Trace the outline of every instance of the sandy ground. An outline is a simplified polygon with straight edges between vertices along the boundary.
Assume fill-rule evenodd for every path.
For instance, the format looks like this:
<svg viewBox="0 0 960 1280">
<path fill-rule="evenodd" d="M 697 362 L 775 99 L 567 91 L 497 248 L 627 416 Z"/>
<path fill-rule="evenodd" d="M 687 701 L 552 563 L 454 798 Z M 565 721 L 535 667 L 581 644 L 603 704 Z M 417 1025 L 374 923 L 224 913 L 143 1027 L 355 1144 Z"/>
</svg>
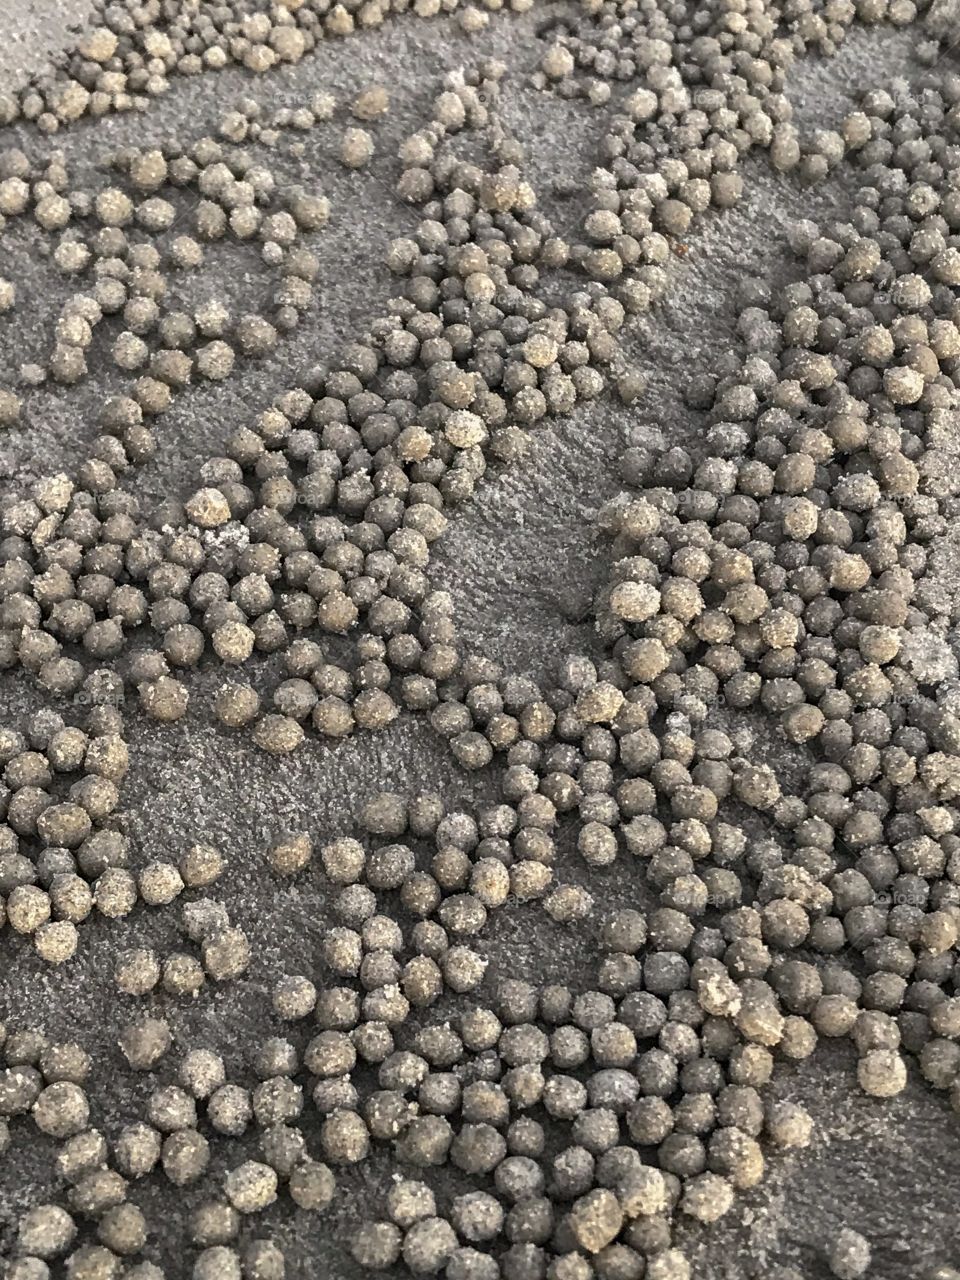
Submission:
<svg viewBox="0 0 960 1280">
<path fill-rule="evenodd" d="M 487 482 L 459 513 L 436 549 L 436 577 L 454 595 L 465 638 L 512 669 L 541 674 L 558 655 L 593 645 L 590 629 L 578 621 L 578 601 L 592 592 L 603 552 L 588 530 L 591 513 L 616 490 L 615 456 L 624 441 L 672 444 L 699 426 L 680 398 L 687 369 L 715 357 L 730 340 L 733 285 L 740 274 L 785 277 L 784 224 L 844 207 L 842 178 L 813 193 L 775 177 L 759 163 L 747 172 L 747 196 L 737 211 L 711 216 L 692 240 L 668 303 L 651 317 L 633 352 L 649 379 L 648 394 L 630 411 L 602 401 L 541 432 L 525 466 Z M 319 883 L 281 888 L 262 873 L 262 850 L 269 835 L 284 825 L 308 825 L 319 841 L 348 830 L 362 798 L 381 788 L 435 787 L 454 800 L 486 795 L 489 780 L 460 772 L 426 724 L 403 716 L 387 733 L 332 749 L 313 744 L 278 764 L 242 740 L 226 750 L 219 732 L 197 716 L 173 727 L 146 726 L 131 710 L 132 766 L 123 801 L 140 860 L 174 855 L 200 837 L 227 850 L 232 870 L 223 897 L 253 941 L 257 958 L 247 978 L 192 1008 L 157 999 L 181 1043 L 215 1042 L 238 1070 L 257 1040 L 277 1031 L 266 1006 L 270 979 L 303 970 L 317 954 L 327 909 Z M 853 1087 L 851 1055 L 822 1048 L 810 1062 L 779 1072 L 774 1092 L 807 1103 L 818 1125 L 816 1143 L 802 1154 L 770 1158 L 767 1178 L 716 1228 L 687 1231 L 696 1276 L 722 1280 L 774 1279 L 779 1265 L 792 1264 L 811 1280 L 825 1275 L 821 1244 L 842 1225 L 852 1225 L 873 1240 L 875 1280 L 911 1280 L 935 1262 L 960 1263 L 960 1146 L 949 1107 L 916 1080 L 891 1104 L 868 1099 Z M 274 106 L 320 84 L 341 94 L 375 80 L 391 83 L 395 105 L 378 134 L 378 158 L 369 174 L 348 173 L 332 161 L 336 126 L 310 134 L 300 164 L 332 199 L 331 225 L 317 241 L 324 286 L 306 324 L 263 366 L 246 365 L 224 386 L 190 390 L 163 420 L 160 453 L 137 480 L 143 494 L 156 497 L 182 489 L 217 443 L 340 339 L 375 314 L 389 287 L 381 250 L 409 217 L 389 193 L 396 143 L 417 117 L 443 70 L 490 51 L 523 68 L 533 61 L 533 19 L 496 19 L 487 32 L 469 42 L 450 23 L 405 23 L 320 51 L 298 67 L 258 81 L 255 91 Z M 26 948 L 4 941 L 0 963 L 0 1016 L 96 1043 L 98 1084 L 114 1076 L 117 1030 L 131 1010 L 111 988 L 112 954 L 135 938 L 167 949 L 177 940 L 173 923 L 158 915 L 84 930 L 80 959 L 55 976 Z M 76 462 L 95 433 L 93 411 L 113 385 L 114 374 L 92 362 L 93 376 L 75 391 L 40 391 L 28 397 L 23 424 L 0 444 L 0 493 L 13 492 L 38 474 Z M 80 174 L 123 141 L 199 136 L 251 80 L 233 71 L 180 83 L 147 115 L 80 125 L 58 142 Z M 354 1276 L 339 1229 L 378 1201 L 389 1170 L 381 1157 L 343 1179 L 334 1215 L 318 1224 L 286 1203 L 253 1225 L 287 1243 L 290 1280 Z M 508 90 L 508 111 L 532 154 L 536 184 L 548 199 L 556 180 L 589 173 L 593 123 L 580 107 L 535 95 L 520 82 Z M 586 974 L 596 946 L 591 935 L 573 937 L 528 908 L 505 908 L 483 941 L 495 975 Z M 791 90 L 805 123 L 836 120 L 849 89 L 882 82 L 905 67 L 908 37 L 887 34 L 853 37 L 839 59 L 806 65 Z M 23 360 L 48 348 L 60 285 L 20 232 L 4 241 L 4 269 L 32 303 L 0 322 L 0 382 Z M 14 84 L 38 69 L 90 6 L 80 0 L 8 0 L 0 12 L 0 83 Z M 20 1146 L 0 1164 L 0 1257 L 19 1213 L 50 1193 L 49 1150 L 39 1141 L 25 1154 Z M 172 1280 L 185 1276 L 178 1227 L 204 1191 L 170 1195 L 154 1180 L 136 1196 L 152 1220 L 168 1224 L 157 1248 Z M 202 287 L 237 297 L 261 287 L 257 263 L 211 254 Z M 94 1116 L 108 1134 L 137 1117 L 145 1090 L 125 1076 L 92 1092 L 100 1108 L 109 1091 L 113 1109 Z M 9 721 L 37 702 L 23 678 L 7 674 L 0 684 L 0 716 Z M 630 888 L 611 875 L 601 890 L 608 901 L 630 901 Z M 213 1169 L 238 1160 L 243 1143 L 219 1143 Z M 198 672 L 191 686 L 201 693 L 213 687 L 217 673 Z"/>
</svg>

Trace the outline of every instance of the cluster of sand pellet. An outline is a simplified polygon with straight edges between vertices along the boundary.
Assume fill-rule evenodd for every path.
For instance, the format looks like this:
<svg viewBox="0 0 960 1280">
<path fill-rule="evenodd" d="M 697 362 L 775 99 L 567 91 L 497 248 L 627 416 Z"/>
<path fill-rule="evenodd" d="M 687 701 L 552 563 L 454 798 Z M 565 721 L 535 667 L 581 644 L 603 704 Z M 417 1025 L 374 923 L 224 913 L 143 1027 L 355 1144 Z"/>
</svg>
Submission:
<svg viewBox="0 0 960 1280">
<path fill-rule="evenodd" d="M 0 425 L 17 430 L 23 396 L 51 378 L 69 395 L 99 326 L 130 389 L 104 403 L 94 448 L 79 469 L 42 477 L 0 510 L 0 669 L 27 671 L 50 705 L 0 733 L 0 949 L 14 968 L 25 938 L 50 965 L 71 965 L 90 917 L 175 916 L 181 949 L 123 948 L 109 981 L 128 1014 L 114 1065 L 151 1078 L 144 1114 L 109 1142 L 97 1122 L 111 1101 L 83 1043 L 52 1043 L 40 1028 L 0 1026 L 0 1150 L 31 1141 L 31 1124 L 59 1144 L 49 1201 L 27 1211 L 10 1243 L 6 1280 L 161 1280 L 152 1245 L 165 1229 L 136 1206 L 142 1178 L 205 1189 L 177 1280 L 283 1280 L 285 1256 L 254 1217 L 281 1198 L 321 1216 L 338 1196 L 338 1173 L 386 1147 L 397 1174 L 380 1213 L 342 1243 L 364 1267 L 477 1280 L 689 1280 L 673 1231 L 682 1216 L 712 1224 L 762 1178 L 768 1152 L 809 1143 L 812 1117 L 764 1093 L 779 1060 L 808 1059 L 821 1037 L 850 1037 L 862 1091 L 886 1099 L 904 1090 L 909 1062 L 960 1111 L 960 704 L 942 689 L 958 675 L 949 637 L 960 608 L 928 567 L 960 503 L 960 76 L 941 54 L 955 34 L 945 7 L 898 1 L 691 4 L 592 0 L 560 15 L 533 58 L 535 88 L 586 100 L 604 119 L 583 225 L 563 234 L 539 208 L 523 148 L 498 111 L 506 66 L 491 59 L 445 77 L 421 126 L 401 144 L 396 190 L 418 222 L 386 252 L 397 290 L 382 315 L 201 463 L 193 490 L 148 510 L 129 481 L 152 458 L 173 397 L 272 352 L 312 304 L 318 265 L 308 243 L 332 213 L 320 190 L 279 184 L 261 155 L 333 117 L 330 95 L 266 120 L 252 94 L 223 118 L 217 138 L 109 156 L 112 186 L 76 191 L 61 153 L 38 165 L 15 146 L 0 152 L 0 214 L 36 222 L 76 289 L 59 315 L 48 365 L 23 365 L 18 386 L 0 390 Z M 707 213 L 739 202 L 743 159 L 757 151 L 807 185 L 838 173 L 853 193 L 846 221 L 790 228 L 797 283 L 741 282 L 735 343 L 714 368 L 691 372 L 686 403 L 706 426 L 694 440 L 655 453 L 633 445 L 612 461 L 623 489 L 596 517 L 608 554 L 592 606 L 598 653 L 571 653 L 543 683 L 508 670 L 462 643 L 450 595 L 433 584 L 430 547 L 504 467 L 522 467 L 530 436 L 602 396 L 628 415 L 644 384 L 624 354 L 634 320 L 655 310 L 671 285 L 668 267 Z M 139 863 L 120 819 L 130 717 L 172 722 L 199 713 L 190 676 L 198 667 L 223 673 L 211 707 L 227 752 L 238 734 L 279 758 L 389 726 L 403 712 L 424 716 L 463 769 L 491 775 L 496 802 L 454 810 L 431 792 L 377 794 L 333 841 L 317 840 L 309 814 L 263 849 L 262 876 L 291 880 L 332 907 L 320 969 L 291 962 L 268 999 L 286 1034 L 249 1045 L 250 1074 L 230 1079 L 221 1044 L 178 1042 L 163 1003 L 206 1000 L 258 967 L 257 941 L 216 896 L 230 853 L 185 830 L 179 860 Z M 375 25 L 402 5 L 111 5 L 59 74 L 3 105 L 44 129 L 148 101 L 170 77 L 238 63 L 257 73 L 308 56 L 317 39 Z M 807 139 L 794 126 L 784 78 L 795 57 L 833 52 L 854 22 L 914 29 L 922 70 Z M 533 901 L 557 924 L 597 931 L 603 959 L 565 985 L 489 979 L 480 940 L 493 913 Z M 269 315 L 178 306 L 171 284 L 223 236 L 251 243 L 279 280 Z M 339 157 L 350 168 L 367 164 L 390 95 L 374 84 L 353 99 Z M 870 1246 L 853 1224 L 825 1246 L 838 1280 L 869 1274 Z M 754 751 L 753 727 L 765 723 L 804 781 L 786 789 L 776 754 Z M 615 865 L 635 906 L 610 908 L 590 875 Z M 178 189 L 199 195 L 190 230 L 174 236 Z M 214 1147 L 248 1140 L 224 1177 L 209 1174 Z M 0 280 L 0 310 L 30 304 Z M 257 664 L 274 655 L 267 695 Z"/>
</svg>

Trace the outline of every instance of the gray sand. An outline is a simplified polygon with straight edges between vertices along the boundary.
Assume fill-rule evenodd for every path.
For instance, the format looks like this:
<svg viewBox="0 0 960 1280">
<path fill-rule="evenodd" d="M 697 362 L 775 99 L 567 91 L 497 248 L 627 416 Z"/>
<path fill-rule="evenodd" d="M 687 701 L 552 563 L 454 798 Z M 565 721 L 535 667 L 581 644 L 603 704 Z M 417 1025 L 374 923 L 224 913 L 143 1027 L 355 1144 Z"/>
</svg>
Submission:
<svg viewBox="0 0 960 1280">
<path fill-rule="evenodd" d="M 667 304 L 651 314 L 635 353 L 651 389 L 629 412 L 601 401 L 542 431 L 526 463 L 483 484 L 436 548 L 435 576 L 454 596 L 465 639 L 513 669 L 540 675 L 558 655 L 595 645 L 589 625 L 577 622 L 577 598 L 589 598 L 605 553 L 588 528 L 591 514 L 618 489 L 613 460 L 623 441 L 673 444 L 698 425 L 679 397 L 690 365 L 704 365 L 727 345 L 733 316 L 731 286 L 741 272 L 784 278 L 784 224 L 844 207 L 842 177 L 811 193 L 778 178 L 759 162 L 746 172 L 747 197 L 734 212 L 709 215 L 692 240 Z M 139 860 L 175 855 L 196 838 L 210 839 L 228 852 L 232 869 L 222 896 L 253 942 L 256 960 L 247 978 L 190 1006 L 167 999 L 164 1011 L 182 1042 L 217 1044 L 237 1069 L 253 1041 L 278 1030 L 268 1010 L 268 982 L 283 972 L 302 971 L 315 959 L 328 908 L 318 881 L 282 887 L 263 873 L 262 852 L 268 835 L 285 825 L 308 825 L 318 842 L 349 830 L 358 804 L 374 790 L 429 786 L 467 802 L 490 792 L 486 778 L 461 772 L 423 721 L 404 716 L 388 732 L 333 749 L 313 743 L 290 759 L 274 762 L 242 738 L 230 745 L 197 714 L 170 728 L 147 724 L 131 709 L 132 766 L 122 798 Z M 960 1262 L 960 1148 L 949 1107 L 916 1079 L 891 1103 L 866 1098 L 855 1089 L 852 1053 L 821 1047 L 810 1061 L 777 1072 L 775 1093 L 806 1102 L 818 1127 L 815 1143 L 803 1153 L 769 1157 L 767 1176 L 717 1228 L 684 1228 L 698 1278 L 758 1280 L 788 1262 L 810 1278 L 823 1276 L 822 1243 L 842 1225 L 854 1225 L 873 1241 L 875 1280 L 907 1280 L 936 1262 Z M 376 80 L 391 84 L 394 108 L 378 130 L 378 159 L 368 174 L 349 173 L 331 161 L 338 129 L 323 127 L 307 137 L 303 171 L 318 173 L 334 212 L 316 245 L 321 260 L 322 296 L 298 331 L 263 365 L 246 364 L 223 386 L 190 389 L 161 422 L 159 455 L 135 481 L 145 496 L 181 491 L 219 440 L 262 408 L 296 374 L 376 312 L 390 287 L 381 252 L 410 216 L 390 195 L 396 144 L 417 117 L 442 70 L 490 50 L 521 68 L 532 60 L 533 18 L 494 18 L 488 30 L 469 42 L 450 22 L 405 22 L 321 50 L 298 66 L 260 79 L 253 90 L 274 106 L 310 85 L 338 91 Z M 133 942 L 169 948 L 177 932 L 161 912 L 131 921 L 87 923 L 78 958 L 62 973 L 47 969 L 30 948 L 5 936 L 0 961 L 0 1013 L 11 1023 L 39 1023 L 52 1035 L 98 1038 L 94 1086 L 96 1118 L 108 1134 L 138 1116 L 145 1085 L 116 1072 L 118 1027 L 127 1015 L 110 983 L 113 952 Z M 77 462 L 95 431 L 92 416 L 117 374 L 91 360 L 92 376 L 79 389 L 30 394 L 22 424 L 0 442 L 0 484 L 5 494 L 25 487 L 36 475 Z M 382 1155 L 342 1178 L 334 1213 L 317 1223 L 285 1202 L 252 1225 L 287 1245 L 291 1280 L 360 1274 L 343 1249 L 344 1228 L 377 1205 L 390 1172 Z M 57 141 L 79 170 L 125 140 L 200 135 L 229 100 L 250 89 L 250 77 L 233 71 L 177 84 L 147 115 L 79 125 Z M 905 65 L 908 35 L 857 32 L 835 61 L 810 61 L 795 74 L 791 92 L 804 124 L 834 122 L 857 84 L 881 84 Z M 593 121 L 581 106 L 541 97 L 517 82 L 508 90 L 508 111 L 531 152 L 538 191 L 589 172 Z M 572 935 L 530 908 L 506 907 L 481 943 L 496 973 L 541 977 L 576 972 L 596 955 L 593 935 Z M 0 15 L 0 79 L 13 84 L 39 68 L 90 6 L 80 0 L 10 0 Z M 57 296 L 46 289 L 54 275 L 17 234 L 3 269 L 34 302 L 0 321 L 0 382 L 25 358 L 48 349 Z M 0 1258 L 22 1211 L 49 1195 L 48 1142 L 40 1141 L 0 1162 Z M 165 1224 L 157 1252 L 172 1280 L 185 1276 L 177 1227 L 210 1183 L 173 1196 L 152 1179 L 137 1195 L 152 1222 Z M 206 289 L 255 298 L 262 269 L 236 249 L 213 248 L 202 274 Z M 0 685 L 0 719 L 13 721 L 39 700 L 22 676 L 7 674 Z M 212 1169 L 238 1161 L 244 1142 L 216 1146 Z M 630 892 L 608 874 L 599 878 L 610 901 Z M 210 690 L 218 676 L 191 672 L 191 688 Z M 943 572 L 957 576 L 956 548 L 942 555 Z"/>
</svg>

